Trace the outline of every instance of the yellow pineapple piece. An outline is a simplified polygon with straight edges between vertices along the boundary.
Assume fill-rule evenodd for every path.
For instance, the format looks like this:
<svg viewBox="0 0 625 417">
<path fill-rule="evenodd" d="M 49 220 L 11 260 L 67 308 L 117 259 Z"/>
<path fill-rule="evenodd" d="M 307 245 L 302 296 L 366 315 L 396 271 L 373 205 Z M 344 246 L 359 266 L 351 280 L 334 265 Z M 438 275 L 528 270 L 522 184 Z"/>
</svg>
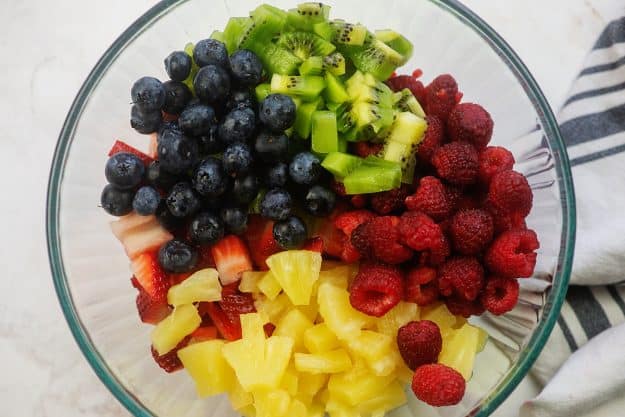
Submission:
<svg viewBox="0 0 625 417">
<path fill-rule="evenodd" d="M 331 375 L 328 382 L 328 389 L 330 393 L 330 397 L 350 405 L 355 406 L 369 399 L 373 398 L 383 389 L 396 379 L 393 374 L 386 376 L 376 376 L 367 369 L 366 365 L 357 363 L 350 369 L 345 372 Z"/>
<path fill-rule="evenodd" d="M 203 397 L 213 395 L 232 390 L 236 384 L 234 372 L 225 360 L 222 354 L 223 340 L 216 339 L 193 344 L 179 350 L 177 354 L 185 369 L 190 375 L 195 383 L 198 396 Z"/>
<path fill-rule="evenodd" d="M 367 362 L 367 364 L 372 373 L 377 376 L 387 376 L 399 369 L 400 366 L 404 363 L 395 345 L 394 344 L 392 349 L 385 355 L 373 360 Z"/>
<path fill-rule="evenodd" d="M 234 383 L 232 388 L 228 393 L 229 399 L 233 409 L 236 410 L 241 410 L 245 408 L 251 406 L 253 410 L 253 404 L 254 400 L 252 394 L 244 390 L 236 378 L 234 378 Z M 240 411 L 242 414 L 244 412 Z"/>
<path fill-rule="evenodd" d="M 480 341 L 480 329 L 467 323 L 459 329 L 448 334 L 443 340 L 443 346 L 438 361 L 456 370 L 468 381 L 470 378 L 473 370 L 475 358 Z"/>
<path fill-rule="evenodd" d="M 154 328 L 151 335 L 152 345 L 159 355 L 164 355 L 173 349 L 188 335 L 197 329 L 201 323 L 201 319 L 195 306 L 191 304 L 185 304 L 177 307 L 164 319 Z"/>
<path fill-rule="evenodd" d="M 239 283 L 239 291 L 247 293 L 256 293 L 260 292 L 258 285 L 259 280 L 263 278 L 266 273 L 265 271 L 243 271 L 241 279 Z"/>
<path fill-rule="evenodd" d="M 316 396 L 315 395 L 314 401 L 318 402 L 322 404 L 327 404 L 328 400 L 329 402 L 330 395 L 329 391 L 327 387 L 326 387 L 321 390 L 320 390 Z"/>
<path fill-rule="evenodd" d="M 254 404 L 256 411 L 256 417 L 282 417 L 287 415 L 291 401 L 289 394 L 285 391 L 280 389 L 273 389 L 269 390 L 261 390 L 253 392 Z"/>
<path fill-rule="evenodd" d="M 297 308 L 293 308 L 280 319 L 272 335 L 292 337 L 294 343 L 293 350 L 302 352 L 304 348 L 304 334 L 306 330 L 313 327 L 313 323 Z"/>
<path fill-rule="evenodd" d="M 328 351 L 335 349 L 339 347 L 339 342 L 335 335 L 328 327 L 326 323 L 320 323 L 308 329 L 304 332 L 304 344 L 307 350 L 312 353 L 316 353 Z"/>
<path fill-rule="evenodd" d="M 277 253 L 269 257 L 266 262 L 275 278 L 288 296 L 294 305 L 308 305 L 310 300 L 314 284 L 318 279 L 322 260 L 321 254 L 317 252 L 302 250 L 291 250 Z"/>
<path fill-rule="evenodd" d="M 285 371 L 285 372 L 280 383 L 280 388 L 288 392 L 289 395 L 293 397 L 298 393 L 299 383 L 299 379 L 300 375 L 295 368 L 294 365 L 290 364 Z"/>
<path fill-rule="evenodd" d="M 326 405 L 326 411 L 330 417 L 362 417 L 362 416 L 355 407 L 344 402 L 338 399 L 331 396 Z"/>
<path fill-rule="evenodd" d="M 317 319 L 318 315 L 318 304 L 316 296 L 316 291 L 311 295 L 310 304 L 306 305 L 298 306 L 297 307 L 310 321 L 314 323 Z"/>
<path fill-rule="evenodd" d="M 487 332 L 481 328 L 478 327 L 479 333 L 477 352 L 482 352 L 485 347 L 489 337 Z"/>
<path fill-rule="evenodd" d="M 306 405 L 306 404 L 297 399 L 292 399 L 288 410 L 286 415 L 289 417 L 294 417 L 299 416 L 306 417 L 308 414 L 308 409 Z"/>
<path fill-rule="evenodd" d="M 257 298 L 254 303 L 257 311 L 267 321 L 274 323 L 278 321 L 282 314 L 292 308 L 292 304 L 287 295 L 282 293 L 273 300 L 270 300 L 266 297 L 262 296 Z"/>
<path fill-rule="evenodd" d="M 264 275 L 258 282 L 258 287 L 261 292 L 266 295 L 269 300 L 274 300 L 278 295 L 282 289 L 280 285 L 271 271 L 267 271 Z"/>
<path fill-rule="evenodd" d="M 171 287 L 168 291 L 167 298 L 169 305 L 177 306 L 199 302 L 208 302 L 221 300 L 221 286 L 217 270 L 212 268 L 206 268 L 196 272 L 180 283 Z"/>
<path fill-rule="evenodd" d="M 321 271 L 319 275 L 319 284 L 326 282 L 341 288 L 347 289 L 351 268 L 347 265 L 341 265 L 327 270 Z"/>
<path fill-rule="evenodd" d="M 320 284 L 317 295 L 320 314 L 330 330 L 341 340 L 348 340 L 358 336 L 362 328 L 372 322 L 373 318 L 366 315 L 356 310 L 351 306 L 347 290 L 340 288 L 326 282 Z"/>
<path fill-rule="evenodd" d="M 251 404 L 237 410 L 242 416 L 247 417 L 256 417 L 256 411 L 255 407 Z"/>
<path fill-rule="evenodd" d="M 432 305 L 425 308 L 421 315 L 421 319 L 426 320 L 430 320 L 438 325 L 442 335 L 447 333 L 455 326 L 458 318 L 449 311 L 444 303 L 437 303 L 437 305 Z"/>
<path fill-rule="evenodd" d="M 299 374 L 299 393 L 308 396 L 312 399 L 318 393 L 326 386 L 330 375 L 324 374 L 316 374 L 303 372 Z"/>
<path fill-rule="evenodd" d="M 383 316 L 377 319 L 376 324 L 378 331 L 392 337 L 396 337 L 398 329 L 407 323 L 414 320 L 418 320 L 419 316 L 418 307 L 416 304 L 402 301 L 394 307 Z"/>
<path fill-rule="evenodd" d="M 402 386 L 398 381 L 393 381 L 384 388 L 379 390 L 374 396 L 358 404 L 358 409 L 362 414 L 367 414 L 384 416 L 385 413 L 405 403 L 406 401 L 406 396 Z"/>
<path fill-rule="evenodd" d="M 308 414 L 304 417 L 324 417 L 325 415 L 325 405 L 315 402 L 313 402 L 308 408 Z"/>
<path fill-rule="evenodd" d="M 358 336 L 346 342 L 347 346 L 351 353 L 365 359 L 368 364 L 372 363 L 381 358 L 390 355 L 392 345 L 395 340 L 389 335 L 368 330 L 362 330 Z"/>
<path fill-rule="evenodd" d="M 325 373 L 336 373 L 343 372 L 351 367 L 352 363 L 350 357 L 344 349 L 336 349 L 336 350 L 314 354 L 296 353 L 294 355 L 295 366 L 298 371 L 316 374 Z"/>
</svg>

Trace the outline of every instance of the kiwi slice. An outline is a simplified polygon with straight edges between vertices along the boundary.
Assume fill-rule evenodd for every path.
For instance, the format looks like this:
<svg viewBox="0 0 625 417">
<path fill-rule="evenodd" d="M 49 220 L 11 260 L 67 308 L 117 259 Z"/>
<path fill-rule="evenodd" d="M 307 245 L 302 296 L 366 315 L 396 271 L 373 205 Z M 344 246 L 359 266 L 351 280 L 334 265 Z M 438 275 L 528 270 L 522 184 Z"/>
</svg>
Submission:
<svg viewBox="0 0 625 417">
<path fill-rule="evenodd" d="M 325 87 L 325 82 L 323 77 L 319 76 L 296 76 L 282 75 L 274 73 L 271 80 L 271 88 L 272 92 L 298 96 L 305 100 L 313 100 L 322 92 Z"/>
<path fill-rule="evenodd" d="M 258 84 L 255 88 L 255 95 L 258 103 L 262 101 L 270 94 L 271 94 L 271 85 L 268 83 L 260 83 L 262 84 Z"/>
<path fill-rule="evenodd" d="M 195 76 L 199 70 L 199 66 L 195 62 L 193 59 L 194 43 L 187 43 L 184 48 L 185 53 L 191 57 L 192 65 L 191 72 L 190 70 L 189 76 L 182 82 L 189 88 L 191 92 L 195 95 L 194 91 L 193 82 Z"/>
<path fill-rule="evenodd" d="M 348 141 L 342 137 L 340 136 L 339 135 L 338 142 L 338 152 L 346 153 L 348 148 Z"/>
<path fill-rule="evenodd" d="M 336 115 L 331 111 L 327 111 L 317 110 L 312 115 L 312 123 L 311 132 L 312 136 L 311 145 L 313 151 L 322 154 L 338 151 L 338 136 L 336 124 Z"/>
<path fill-rule="evenodd" d="M 245 30 L 250 27 L 253 23 L 251 17 L 231 17 L 228 21 L 224 29 L 223 36 L 223 41 L 225 44 L 229 54 L 231 54 L 236 51 L 240 40 Z"/>
<path fill-rule="evenodd" d="M 311 56 L 303 62 L 299 68 L 300 75 L 320 75 L 323 71 L 323 58 L 319 56 Z"/>
<path fill-rule="evenodd" d="M 352 105 L 352 108 L 349 113 L 354 122 L 355 127 L 358 129 L 358 134 L 362 136 L 362 139 L 368 139 L 382 135 L 385 130 L 393 124 L 394 112 L 392 109 L 366 102 L 358 102 Z"/>
<path fill-rule="evenodd" d="M 293 127 L 295 132 L 300 138 L 305 139 L 309 137 L 311 133 L 312 117 L 314 112 L 318 109 L 323 108 L 323 100 L 319 97 L 317 100 L 309 102 L 302 103 L 296 107 L 296 116 L 295 121 Z"/>
<path fill-rule="evenodd" d="M 402 170 L 402 181 L 406 183 L 412 183 L 416 161 L 415 156 L 418 145 L 423 139 L 427 126 L 427 122 L 422 118 L 410 112 L 400 112 L 397 115 L 389 133 L 385 140 L 384 146 L 380 156 L 385 160 L 400 163 Z"/>
<path fill-rule="evenodd" d="M 307 2 L 298 5 L 296 9 L 290 9 L 287 13 L 287 24 L 292 27 L 298 30 L 311 31 L 313 30 L 313 25 L 317 23 L 323 22 L 328 20 L 330 10 L 330 6 L 325 5 L 317 2 Z"/>
<path fill-rule="evenodd" d="M 313 27 L 313 31 L 318 35 L 330 42 L 337 44 L 360 46 L 364 44 L 368 33 L 366 27 L 360 24 L 354 24 L 346 22 L 343 20 L 338 19 L 333 21 L 317 23 Z"/>
<path fill-rule="evenodd" d="M 322 166 L 337 178 L 341 179 L 348 175 L 352 172 L 364 162 L 363 159 L 356 156 L 338 151 L 340 152 L 330 152 L 323 160 L 321 164 Z"/>
<path fill-rule="evenodd" d="M 409 60 L 412 55 L 413 51 L 413 44 L 406 38 L 402 35 L 390 29 L 384 30 L 379 30 L 375 32 L 375 37 L 400 54 L 403 58 L 399 65 L 405 64 Z"/>
<path fill-rule="evenodd" d="M 369 74 L 364 74 L 358 71 L 346 81 L 346 91 L 352 101 L 361 101 L 373 103 L 382 107 L 391 108 L 396 100 L 394 94 L 386 84 L 377 80 Z"/>
<path fill-rule="evenodd" d="M 343 183 L 347 194 L 365 194 L 391 190 L 399 187 L 401 183 L 402 173 L 399 163 L 392 166 L 374 166 L 367 164 L 362 164 L 347 176 L 343 178 Z"/>
<path fill-rule="evenodd" d="M 252 45 L 250 49 L 258 55 L 267 71 L 274 74 L 281 74 L 285 75 L 297 73 L 301 60 L 286 49 L 277 46 L 270 42 L 263 45 L 256 44 Z"/>
<path fill-rule="evenodd" d="M 326 88 L 324 91 L 324 96 L 326 101 L 339 104 L 348 101 L 350 98 L 345 88 L 341 82 L 335 76 L 328 72 L 326 72 L 325 77 Z"/>
<path fill-rule="evenodd" d="M 370 34 L 367 34 L 365 42 L 362 46 L 345 45 L 338 49 L 347 57 L 350 58 L 356 68 L 364 73 L 369 73 L 378 80 L 386 80 L 399 65 L 403 61 L 404 57 L 396 51 Z"/>
<path fill-rule="evenodd" d="M 323 57 L 323 69 L 328 72 L 336 76 L 340 76 L 345 74 L 346 70 L 346 62 L 344 56 L 339 52 L 335 52 L 331 54 Z"/>
<path fill-rule="evenodd" d="M 224 33 L 221 31 L 215 30 L 211 33 L 210 38 L 216 40 L 217 40 L 221 42 L 224 42 Z"/>
<path fill-rule="evenodd" d="M 403 112 L 404 111 L 410 112 L 420 117 L 425 118 L 425 114 L 423 108 L 417 100 L 409 89 L 406 88 L 398 92 L 393 94 L 394 100 L 393 107 L 398 110 Z"/>
<path fill-rule="evenodd" d="M 238 44 L 238 49 L 251 49 L 255 52 L 252 45 L 264 45 L 271 41 L 277 34 L 281 33 L 286 23 L 286 12 L 272 6 L 262 5 L 250 13 L 251 20 L 245 22 Z"/>
<path fill-rule="evenodd" d="M 333 44 L 312 33 L 297 31 L 295 32 L 287 32 L 282 34 L 277 41 L 277 45 L 290 51 L 296 56 L 303 60 L 305 60 L 311 56 L 324 56 L 333 52 L 336 48 Z"/>
</svg>

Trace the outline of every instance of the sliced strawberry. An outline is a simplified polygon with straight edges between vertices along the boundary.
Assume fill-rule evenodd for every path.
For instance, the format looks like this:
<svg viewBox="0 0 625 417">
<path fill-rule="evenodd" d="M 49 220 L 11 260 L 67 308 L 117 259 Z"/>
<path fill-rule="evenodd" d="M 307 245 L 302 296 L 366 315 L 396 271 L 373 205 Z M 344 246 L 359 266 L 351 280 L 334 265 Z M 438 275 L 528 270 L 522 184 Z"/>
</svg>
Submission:
<svg viewBox="0 0 625 417">
<path fill-rule="evenodd" d="M 198 269 L 215 268 L 215 262 L 212 255 L 211 250 L 211 246 L 200 246 L 198 249 L 199 258 L 198 259 Z"/>
<path fill-rule="evenodd" d="M 179 370 L 183 368 L 183 366 L 177 354 L 179 350 L 187 346 L 190 340 L 190 336 L 186 336 L 172 351 L 160 356 L 152 346 L 151 349 L 152 356 L 156 363 L 164 370 L 168 373 L 171 373 Z"/>
<path fill-rule="evenodd" d="M 167 292 L 170 286 L 170 282 L 169 278 L 158 262 L 158 257 L 156 251 L 142 253 L 132 261 L 131 266 L 133 273 L 141 287 L 155 302 L 166 301 L 167 297 Z"/>
<path fill-rule="evenodd" d="M 120 240 L 130 260 L 143 253 L 157 249 L 166 242 L 173 239 L 173 235 L 160 225 L 155 216 L 141 216 L 134 214 L 130 214 L 110 223 L 114 235 Z"/>
<path fill-rule="evenodd" d="M 192 275 L 192 272 L 187 272 L 183 273 L 175 273 L 177 274 L 172 273 L 168 274 L 171 286 L 176 285 L 184 281 Z"/>
<path fill-rule="evenodd" d="M 253 267 L 249 251 L 242 239 L 234 235 L 227 235 L 211 247 L 211 252 L 222 284 L 226 285 L 237 281 L 241 278 L 241 274 L 245 271 L 251 271 Z"/>
<path fill-rule="evenodd" d="M 356 262 L 360 260 L 361 256 L 360 252 L 354 247 L 350 240 L 346 240 L 340 257 L 344 262 L 348 263 L 352 263 Z"/>
<path fill-rule="evenodd" d="M 140 158 L 145 165 L 149 164 L 155 160 L 151 157 L 131 146 L 122 141 L 117 140 L 109 151 L 108 156 L 111 156 L 121 152 L 131 153 L 135 155 Z"/>
<path fill-rule="evenodd" d="M 318 222 L 315 234 L 315 236 L 319 237 L 323 240 L 324 253 L 334 257 L 340 258 L 342 253 L 345 239 L 345 235 L 335 227 L 332 221 L 328 219 L 322 219 Z"/>
<path fill-rule="evenodd" d="M 256 312 L 251 294 L 244 294 L 238 293 L 236 294 L 223 294 L 221 302 L 203 303 L 202 310 L 206 311 L 212 320 L 220 334 L 227 340 L 236 340 L 242 338 L 240 318 L 240 314 Z"/>
<path fill-rule="evenodd" d="M 141 216 L 133 212 L 129 214 L 121 217 L 116 220 L 111 222 L 110 225 L 112 232 L 118 240 L 123 242 L 128 234 L 133 230 L 137 228 L 146 224 L 151 224 L 156 220 L 155 216 Z"/>
<path fill-rule="evenodd" d="M 158 300 L 151 297 L 141 286 L 138 280 L 134 276 L 131 281 L 133 285 L 138 291 L 136 299 L 136 304 L 139 315 L 142 322 L 155 325 L 168 316 L 171 310 L 166 301 L 162 299 Z"/>
<path fill-rule="evenodd" d="M 194 343 L 201 342 L 209 340 L 217 339 L 217 328 L 214 326 L 207 326 L 205 327 L 200 327 L 193 332 L 190 336 L 190 342 Z"/>
<path fill-rule="evenodd" d="M 301 248 L 304 250 L 314 251 L 316 252 L 323 253 L 324 245 L 323 239 L 317 236 L 309 239 L 305 242 L 303 247 Z"/>
<path fill-rule="evenodd" d="M 334 225 L 349 237 L 351 234 L 355 228 L 376 216 L 368 210 L 360 209 L 362 210 L 358 210 L 348 211 L 343 213 L 337 216 L 334 220 Z"/>
<path fill-rule="evenodd" d="M 273 226 L 274 222 L 266 219 L 259 215 L 251 215 L 248 219 L 248 227 L 244 235 L 246 241 L 251 252 L 252 258 L 256 267 L 262 270 L 267 270 L 269 269 L 265 262 L 268 257 L 280 251 L 281 249 L 273 236 Z"/>
<path fill-rule="evenodd" d="M 158 148 L 157 135 L 156 133 L 152 133 L 151 135 L 150 133 L 149 151 L 148 152 L 149 156 L 153 158 L 153 159 L 157 159 L 158 155 Z"/>
</svg>

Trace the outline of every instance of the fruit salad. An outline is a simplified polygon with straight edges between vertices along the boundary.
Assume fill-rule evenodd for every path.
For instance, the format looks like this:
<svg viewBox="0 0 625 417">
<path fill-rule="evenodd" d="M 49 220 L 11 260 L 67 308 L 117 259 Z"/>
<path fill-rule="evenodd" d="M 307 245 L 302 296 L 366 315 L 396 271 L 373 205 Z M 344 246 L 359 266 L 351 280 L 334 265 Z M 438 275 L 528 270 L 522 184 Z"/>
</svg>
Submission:
<svg viewBox="0 0 625 417">
<path fill-rule="evenodd" d="M 288 11 L 262 4 L 245 17 L 231 17 L 223 29 L 164 58 L 167 82 L 145 75 L 131 86 L 130 124 L 138 133 L 148 135 L 144 152 L 118 140 L 110 150 L 100 204 L 108 214 L 119 217 L 110 226 L 129 257 L 140 321 L 154 326 L 149 347 L 154 360 L 166 373 L 185 369 L 201 397 L 226 393 L 238 414 L 259 417 L 379 417 L 405 403 L 408 394 L 436 408 L 460 403 L 472 374 L 475 357 L 485 344 L 488 335 L 470 321 L 471 316 L 503 314 L 515 308 L 519 295 L 518 279 L 532 276 L 540 241 L 525 221 L 532 207 L 532 191 L 525 176 L 514 170 L 515 159 L 508 149 L 489 145 L 495 124 L 486 108 L 465 100 L 452 74 L 441 74 L 424 85 L 420 69 L 401 76 L 395 71 L 410 60 L 414 46 L 404 36 L 390 29 L 371 31 L 361 24 L 329 18 L 330 7 L 319 3 L 304 3 Z"/>
</svg>

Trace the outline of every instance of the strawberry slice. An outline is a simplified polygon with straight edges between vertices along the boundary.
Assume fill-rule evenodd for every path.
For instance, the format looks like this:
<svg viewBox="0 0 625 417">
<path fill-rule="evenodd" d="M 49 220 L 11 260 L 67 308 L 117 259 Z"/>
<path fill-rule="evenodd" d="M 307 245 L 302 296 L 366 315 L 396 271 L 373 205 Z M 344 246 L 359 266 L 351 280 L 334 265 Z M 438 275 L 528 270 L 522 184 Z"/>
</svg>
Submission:
<svg viewBox="0 0 625 417">
<path fill-rule="evenodd" d="M 200 246 L 198 249 L 198 264 L 197 269 L 214 268 L 215 264 L 211 251 L 211 246 Z"/>
<path fill-rule="evenodd" d="M 132 284 L 138 291 L 136 299 L 136 304 L 139 315 L 142 322 L 155 325 L 168 316 L 171 310 L 166 301 L 167 300 L 159 300 L 152 297 L 145 291 L 137 279 L 134 276 L 131 280 Z"/>
<path fill-rule="evenodd" d="M 316 252 L 323 253 L 324 245 L 323 239 L 321 237 L 317 236 L 307 240 L 304 244 L 302 248 L 304 250 L 314 251 Z"/>
<path fill-rule="evenodd" d="M 362 209 L 360 210 L 353 210 L 339 214 L 334 220 L 334 226 L 342 231 L 345 239 L 340 257 L 344 262 L 351 263 L 358 261 L 361 256 L 360 252 L 355 248 L 351 242 L 351 235 L 354 229 L 355 229 L 362 224 L 375 217 L 375 214 L 367 210 Z"/>
<path fill-rule="evenodd" d="M 152 346 L 151 349 L 152 356 L 156 363 L 164 370 L 168 373 L 171 373 L 179 370 L 183 368 L 183 365 L 177 355 L 178 351 L 183 348 L 187 346 L 191 338 L 190 336 L 186 336 L 172 351 L 160 356 Z"/>
<path fill-rule="evenodd" d="M 109 157 L 118 153 L 126 152 L 127 153 L 131 153 L 135 155 L 140 158 L 146 166 L 155 160 L 151 157 L 133 147 L 122 141 L 116 139 L 116 141 L 110 150 L 108 154 Z"/>
<path fill-rule="evenodd" d="M 157 249 L 166 242 L 173 239 L 173 235 L 160 225 L 155 216 L 141 216 L 134 214 L 130 214 L 110 223 L 114 234 L 121 242 L 129 258 L 133 259 L 140 254 Z"/>
<path fill-rule="evenodd" d="M 151 158 L 156 159 L 157 159 L 158 155 L 158 149 L 157 134 L 153 132 L 150 136 L 149 149 L 148 153 Z"/>
<path fill-rule="evenodd" d="M 246 241 L 250 250 L 255 266 L 261 270 L 267 270 L 269 269 L 265 261 L 268 257 L 281 250 L 273 235 L 273 226 L 274 222 L 266 219 L 259 215 L 250 215 L 248 221 L 248 227 L 244 235 Z"/>
<path fill-rule="evenodd" d="M 142 253 L 132 261 L 131 266 L 132 271 L 138 282 L 148 295 L 156 301 L 166 301 L 167 297 L 167 292 L 170 286 L 170 282 L 169 278 L 158 262 L 158 256 L 156 251 Z"/>
<path fill-rule="evenodd" d="M 256 311 L 251 294 L 244 294 L 240 293 L 226 294 L 222 294 L 222 300 L 218 302 L 205 303 L 201 303 L 200 314 L 205 311 L 210 317 L 220 334 L 227 340 L 237 340 L 242 337 L 242 333 L 240 319 L 240 314 L 251 313 Z"/>
<path fill-rule="evenodd" d="M 217 328 L 214 326 L 209 326 L 205 327 L 200 327 L 193 332 L 190 336 L 190 343 L 196 343 L 216 339 L 217 337 Z"/>
<path fill-rule="evenodd" d="M 249 251 L 242 239 L 234 235 L 227 235 L 211 247 L 211 253 L 216 265 L 217 270 L 221 281 L 224 286 L 240 280 L 241 274 L 245 271 L 251 271 L 253 267 Z"/>
<path fill-rule="evenodd" d="M 342 253 L 345 239 L 345 235 L 340 230 L 336 228 L 331 220 L 327 219 L 321 219 L 317 225 L 314 235 L 322 239 L 324 253 L 325 253 L 333 257 L 340 258 Z"/>
</svg>

